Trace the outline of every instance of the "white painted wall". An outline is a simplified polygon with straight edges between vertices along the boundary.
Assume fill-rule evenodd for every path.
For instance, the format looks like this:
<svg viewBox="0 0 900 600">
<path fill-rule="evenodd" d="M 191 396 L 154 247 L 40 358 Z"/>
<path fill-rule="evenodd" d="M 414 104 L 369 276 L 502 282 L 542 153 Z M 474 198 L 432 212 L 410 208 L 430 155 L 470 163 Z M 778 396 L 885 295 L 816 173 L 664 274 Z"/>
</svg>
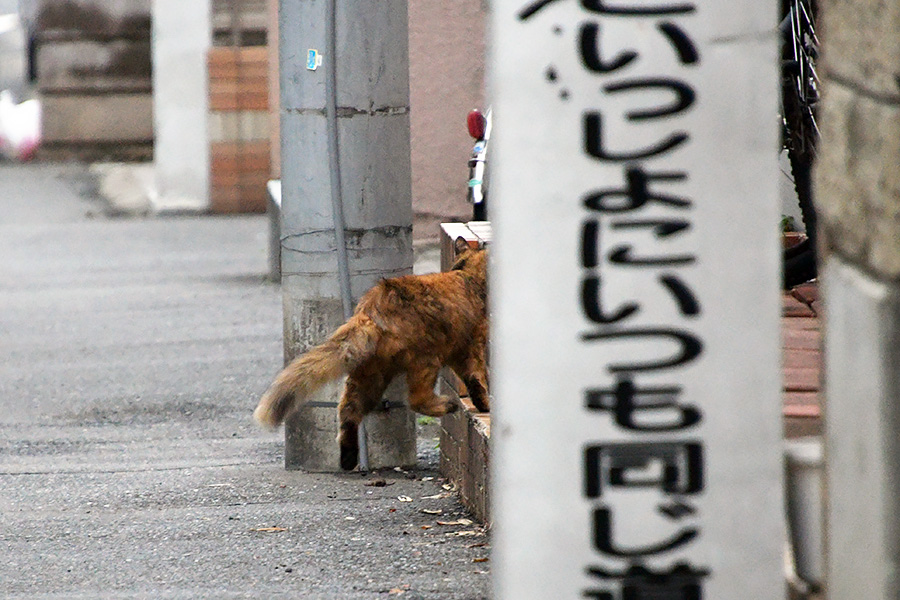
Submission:
<svg viewBox="0 0 900 600">
<path fill-rule="evenodd" d="M 153 0 L 152 7 L 153 28 L 152 39 L 156 189 L 151 195 L 154 211 L 159 212 L 178 210 L 206 210 L 209 204 L 208 91 L 206 58 L 211 42 L 211 10 L 209 0 L 186 2 L 179 0 Z"/>
</svg>

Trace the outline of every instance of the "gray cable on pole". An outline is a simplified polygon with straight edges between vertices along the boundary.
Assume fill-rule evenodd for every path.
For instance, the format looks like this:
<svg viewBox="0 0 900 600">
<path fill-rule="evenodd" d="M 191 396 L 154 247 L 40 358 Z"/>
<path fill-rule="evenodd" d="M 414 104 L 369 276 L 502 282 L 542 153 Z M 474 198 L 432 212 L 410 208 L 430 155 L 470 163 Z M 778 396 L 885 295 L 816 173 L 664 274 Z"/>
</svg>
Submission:
<svg viewBox="0 0 900 600">
<path fill-rule="evenodd" d="M 326 112 L 331 185 L 331 196 L 337 255 L 339 279 L 344 318 L 349 319 L 352 314 L 352 297 L 351 293 L 348 255 L 346 246 L 345 227 L 342 203 L 342 195 L 336 103 L 337 92 L 336 87 L 336 9 L 335 0 L 328 0 L 327 9 L 327 34 L 326 103 Z"/>
<path fill-rule="evenodd" d="M 337 122 L 337 66 L 336 43 L 336 0 L 327 0 L 326 11 L 327 18 L 326 31 L 327 48 L 326 61 L 326 114 L 331 185 L 331 196 L 340 288 L 345 321 L 352 316 L 353 306 L 349 268 L 349 260 L 346 242 L 339 150 L 339 138 Z M 368 471 L 369 462 L 367 438 L 364 421 L 359 426 L 359 452 L 360 470 Z"/>
</svg>

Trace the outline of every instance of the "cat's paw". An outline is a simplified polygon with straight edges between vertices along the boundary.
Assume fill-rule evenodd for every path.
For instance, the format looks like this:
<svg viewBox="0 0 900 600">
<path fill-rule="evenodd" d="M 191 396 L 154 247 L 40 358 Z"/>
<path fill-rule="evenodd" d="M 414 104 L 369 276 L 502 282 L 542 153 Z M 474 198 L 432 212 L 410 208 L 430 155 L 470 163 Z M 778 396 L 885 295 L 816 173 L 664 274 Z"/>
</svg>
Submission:
<svg viewBox="0 0 900 600">
<path fill-rule="evenodd" d="M 348 471 L 355 469 L 358 464 L 358 446 L 354 444 L 352 448 L 348 445 L 344 446 L 342 444 L 341 448 L 340 465 L 343 470 Z"/>
</svg>

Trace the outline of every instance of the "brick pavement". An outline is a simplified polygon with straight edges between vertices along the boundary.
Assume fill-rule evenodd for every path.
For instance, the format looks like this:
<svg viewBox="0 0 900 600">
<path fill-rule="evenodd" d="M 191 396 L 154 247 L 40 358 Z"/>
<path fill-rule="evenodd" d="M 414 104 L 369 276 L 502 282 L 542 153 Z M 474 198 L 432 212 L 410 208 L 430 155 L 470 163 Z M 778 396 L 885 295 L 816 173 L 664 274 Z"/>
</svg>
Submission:
<svg viewBox="0 0 900 600">
<path fill-rule="evenodd" d="M 822 305 L 818 295 L 818 289 L 815 282 L 803 285 L 783 294 L 782 338 L 783 350 L 783 379 L 784 383 L 783 404 L 786 437 L 796 437 L 821 433 L 822 425 L 820 395 L 819 395 L 822 365 L 820 319 Z"/>
</svg>

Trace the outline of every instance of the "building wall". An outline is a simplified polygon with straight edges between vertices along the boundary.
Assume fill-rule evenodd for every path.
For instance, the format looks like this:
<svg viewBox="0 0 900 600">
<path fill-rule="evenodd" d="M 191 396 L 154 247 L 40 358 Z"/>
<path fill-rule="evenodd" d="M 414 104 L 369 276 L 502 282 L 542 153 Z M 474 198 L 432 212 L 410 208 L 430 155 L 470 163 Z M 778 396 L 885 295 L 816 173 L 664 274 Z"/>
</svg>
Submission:
<svg viewBox="0 0 900 600">
<path fill-rule="evenodd" d="M 150 31 L 150 0 L 37 0 L 22 4 L 23 15 L 34 41 L 35 83 L 43 103 L 43 152 L 72 153 L 86 157 L 147 157 L 152 150 L 153 135 Z"/>
<path fill-rule="evenodd" d="M 410 83 L 413 208 L 415 212 L 414 235 L 417 239 L 438 238 L 440 221 L 471 220 L 471 207 L 466 200 L 468 172 L 467 164 L 473 143 L 467 132 L 466 115 L 473 108 L 483 108 L 484 96 L 485 28 L 487 13 L 485 0 L 409 0 Z"/>
</svg>

